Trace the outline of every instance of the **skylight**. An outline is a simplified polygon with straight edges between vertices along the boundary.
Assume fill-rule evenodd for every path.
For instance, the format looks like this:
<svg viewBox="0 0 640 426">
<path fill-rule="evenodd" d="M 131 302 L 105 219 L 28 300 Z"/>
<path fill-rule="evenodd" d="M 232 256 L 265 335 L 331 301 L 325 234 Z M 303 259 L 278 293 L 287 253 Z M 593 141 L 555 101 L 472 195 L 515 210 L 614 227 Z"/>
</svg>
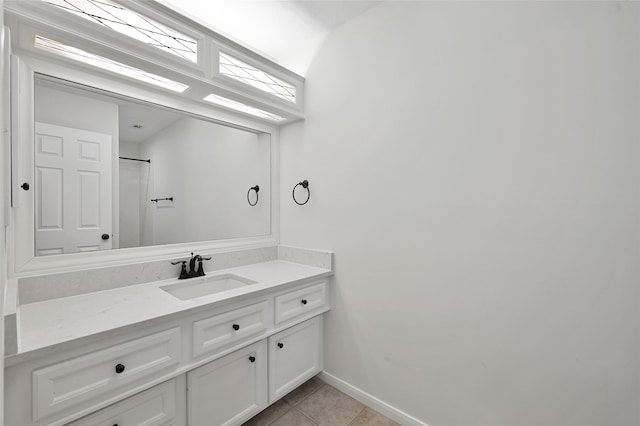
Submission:
<svg viewBox="0 0 640 426">
<path fill-rule="evenodd" d="M 121 63 L 116 61 L 84 51 L 38 35 L 35 35 L 34 46 L 41 49 L 81 62 L 145 82 L 151 84 L 176 92 L 181 93 L 185 91 L 189 86 Z"/>
<path fill-rule="evenodd" d="M 197 40 L 183 34 L 124 7 L 109 0 L 44 0 L 45 2 L 61 8 L 76 15 L 128 36 L 197 64 Z"/>
<path fill-rule="evenodd" d="M 296 102 L 296 88 L 289 84 L 257 68 L 227 54 L 220 52 L 219 57 L 219 73 L 247 84 L 265 92 L 294 103 Z"/>
<path fill-rule="evenodd" d="M 255 116 L 277 122 L 285 120 L 285 118 L 245 104 L 214 94 L 210 94 L 203 100 L 225 107 L 250 114 Z"/>
</svg>

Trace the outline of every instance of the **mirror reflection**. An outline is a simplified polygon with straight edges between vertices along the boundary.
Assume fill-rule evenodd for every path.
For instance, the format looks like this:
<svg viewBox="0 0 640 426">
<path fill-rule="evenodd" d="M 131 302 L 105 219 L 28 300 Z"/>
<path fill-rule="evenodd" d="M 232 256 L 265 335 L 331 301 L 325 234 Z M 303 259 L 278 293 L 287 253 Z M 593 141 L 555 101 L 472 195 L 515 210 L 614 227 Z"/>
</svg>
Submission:
<svg viewBox="0 0 640 426">
<path fill-rule="evenodd" d="M 36 256 L 133 247 L 270 235 L 270 166 L 271 150 L 270 135 L 227 126 L 178 111 L 72 84 L 38 74 L 35 84 L 35 251 Z"/>
</svg>

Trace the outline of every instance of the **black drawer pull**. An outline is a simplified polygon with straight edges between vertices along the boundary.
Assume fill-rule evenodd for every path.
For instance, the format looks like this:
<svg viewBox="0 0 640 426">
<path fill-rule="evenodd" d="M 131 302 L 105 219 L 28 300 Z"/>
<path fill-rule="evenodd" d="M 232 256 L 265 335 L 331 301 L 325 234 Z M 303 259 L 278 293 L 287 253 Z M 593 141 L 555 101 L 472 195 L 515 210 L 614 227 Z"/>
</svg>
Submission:
<svg viewBox="0 0 640 426">
<path fill-rule="evenodd" d="M 307 300 L 306 299 L 302 299 L 301 302 L 304 306 L 305 305 L 307 304 Z"/>
<path fill-rule="evenodd" d="M 241 327 L 237 324 L 233 324 L 232 327 L 235 331 L 238 331 L 240 328 Z"/>
<path fill-rule="evenodd" d="M 256 359 L 255 356 L 250 356 L 249 359 L 250 362 L 253 363 L 254 363 Z"/>
<path fill-rule="evenodd" d="M 118 374 L 120 374 L 125 371 L 125 366 L 122 364 L 117 364 L 115 367 L 115 372 Z"/>
<path fill-rule="evenodd" d="M 282 349 L 284 347 L 283 343 L 279 343 L 281 342 L 277 343 L 277 347 Z"/>
</svg>

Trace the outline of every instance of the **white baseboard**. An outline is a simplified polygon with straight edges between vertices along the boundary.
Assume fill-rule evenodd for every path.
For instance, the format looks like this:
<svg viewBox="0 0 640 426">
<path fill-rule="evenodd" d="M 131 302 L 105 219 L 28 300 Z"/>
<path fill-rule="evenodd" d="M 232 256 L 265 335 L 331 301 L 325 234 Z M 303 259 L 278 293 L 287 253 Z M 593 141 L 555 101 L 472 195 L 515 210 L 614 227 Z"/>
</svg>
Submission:
<svg viewBox="0 0 640 426">
<path fill-rule="evenodd" d="M 367 406 L 394 421 L 404 426 L 428 426 L 427 424 L 388 404 L 352 385 L 330 374 L 323 371 L 316 376 L 320 380 L 332 386 Z"/>
</svg>

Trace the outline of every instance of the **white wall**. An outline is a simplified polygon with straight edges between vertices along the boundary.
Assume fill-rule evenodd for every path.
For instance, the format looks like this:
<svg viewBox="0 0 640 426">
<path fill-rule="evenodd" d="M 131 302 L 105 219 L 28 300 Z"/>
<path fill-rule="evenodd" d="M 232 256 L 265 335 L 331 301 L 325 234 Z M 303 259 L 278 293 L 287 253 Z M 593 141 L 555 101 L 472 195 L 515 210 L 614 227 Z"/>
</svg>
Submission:
<svg viewBox="0 0 640 426">
<path fill-rule="evenodd" d="M 136 247 L 140 247 L 140 202 L 141 178 L 145 178 L 149 171 L 149 164 L 145 163 L 127 160 L 119 160 L 119 196 L 120 204 L 119 208 L 120 240 L 120 248 Z M 127 142 L 120 140 L 119 149 L 120 156 L 131 158 L 140 158 L 139 143 Z"/>
<path fill-rule="evenodd" d="M 325 371 L 433 426 L 630 426 L 640 424 L 640 245 L 640 165 L 640 4 L 628 2 L 386 2 L 333 32 L 310 67 L 306 83 L 306 122 L 284 127 L 281 137 L 282 244 L 336 250 L 336 274 L 332 286 L 332 309 L 325 321 Z M 309 178 L 312 197 L 307 207 L 295 206 L 289 195 L 293 184 Z"/>
<path fill-rule="evenodd" d="M 35 89 L 35 102 L 34 115 L 36 121 L 106 134 L 112 135 L 112 160 L 113 164 L 112 179 L 112 206 L 113 230 L 112 247 L 117 249 L 120 243 L 119 216 L 119 175 L 118 171 L 119 141 L 119 127 L 118 108 L 117 104 L 100 101 L 92 98 L 73 94 L 36 84 Z"/>
<path fill-rule="evenodd" d="M 8 266 L 6 252 L 5 205 L 8 195 L 6 179 L 8 175 L 9 164 L 8 145 L 10 143 L 9 134 L 3 131 L 9 125 L 7 112 L 10 108 L 9 93 L 7 93 L 9 88 L 5 86 L 5 78 L 7 70 L 4 61 L 4 57 L 5 49 L 9 49 L 8 42 L 4 39 L 3 6 L 3 0 L 0 0 L 0 105 L 2 105 L 2 113 L 0 113 L 0 132 L 2 132 L 0 138 L 1 143 L 0 150 L 0 188 L 2 188 L 2 196 L 0 196 L 0 354 L 4 354 L 4 295 L 6 288 L 7 272 Z M 0 426 L 4 425 L 4 357 L 0 355 Z"/>
<path fill-rule="evenodd" d="M 270 143 L 256 134 L 187 117 L 175 122 L 141 144 L 140 157 L 152 159 L 148 187 L 144 179 L 141 191 L 144 204 L 140 209 L 143 217 L 141 242 L 145 245 L 245 237 L 270 234 Z M 255 208 L 249 205 L 246 198 L 247 190 L 256 184 L 260 186 L 259 201 Z M 174 197 L 174 202 L 150 203 L 151 198 Z"/>
</svg>

